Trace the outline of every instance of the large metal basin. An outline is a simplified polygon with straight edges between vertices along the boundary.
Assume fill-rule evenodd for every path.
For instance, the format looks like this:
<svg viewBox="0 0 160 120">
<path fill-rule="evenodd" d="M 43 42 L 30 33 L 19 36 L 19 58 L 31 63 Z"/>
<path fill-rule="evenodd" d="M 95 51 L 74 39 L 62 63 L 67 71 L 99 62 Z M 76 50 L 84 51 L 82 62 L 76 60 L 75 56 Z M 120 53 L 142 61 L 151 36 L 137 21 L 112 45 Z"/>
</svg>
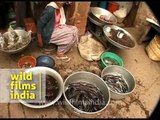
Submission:
<svg viewBox="0 0 160 120">
<path fill-rule="evenodd" d="M 35 105 L 27 103 L 25 100 L 19 99 L 20 103 L 21 103 L 26 106 L 28 107 L 37 109 L 44 108 L 54 105 L 61 97 L 62 96 L 63 84 L 63 80 L 61 76 L 58 72 L 53 69 L 47 67 L 43 67 L 39 66 L 40 67 L 34 67 L 26 70 L 25 72 L 28 73 L 32 72 L 33 74 L 46 73 L 46 75 L 49 75 L 56 79 L 58 83 L 59 91 L 57 96 L 54 100 L 43 105 Z M 54 90 L 53 92 L 55 92 Z"/>
<path fill-rule="evenodd" d="M 102 78 L 101 78 L 97 75 L 90 72 L 80 71 L 75 73 L 74 73 L 67 77 L 64 83 L 63 92 L 63 93 L 65 100 L 65 105 L 67 109 L 68 110 L 76 115 L 83 117 L 90 117 L 92 116 L 93 118 L 93 115 L 96 116 L 102 112 L 108 105 L 110 101 L 110 94 L 109 89 L 107 85 L 103 80 Z M 65 92 L 67 88 L 68 85 L 73 82 L 79 82 L 81 81 L 86 82 L 94 85 L 98 87 L 101 91 L 103 93 L 106 104 L 105 107 L 100 110 L 96 112 L 85 112 L 78 109 L 73 106 L 69 101 L 66 96 Z"/>
<path fill-rule="evenodd" d="M 31 34 L 28 34 L 30 33 L 24 30 L 21 30 L 17 29 L 19 30 L 14 30 L 18 35 L 24 37 L 28 39 L 28 43 L 27 43 L 23 46 L 20 47 L 20 48 L 12 50 L 8 50 L 2 49 L 0 50 L 6 53 L 13 54 L 13 53 L 17 53 L 23 50 L 28 46 L 31 41 Z M 7 36 L 8 32 L 5 32 L 3 35 L 6 39 L 8 35 Z"/>
</svg>

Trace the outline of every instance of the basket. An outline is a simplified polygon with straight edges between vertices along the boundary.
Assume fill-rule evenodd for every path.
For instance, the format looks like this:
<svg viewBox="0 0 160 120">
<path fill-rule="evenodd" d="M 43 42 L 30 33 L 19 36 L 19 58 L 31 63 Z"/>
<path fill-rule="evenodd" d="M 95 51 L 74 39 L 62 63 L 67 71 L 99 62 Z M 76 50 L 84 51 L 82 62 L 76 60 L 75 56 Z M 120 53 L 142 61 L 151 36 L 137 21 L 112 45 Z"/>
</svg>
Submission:
<svg viewBox="0 0 160 120">
<path fill-rule="evenodd" d="M 160 36 L 156 35 L 155 36 L 146 48 L 147 53 L 150 59 L 154 60 L 155 61 L 160 61 Z"/>
</svg>

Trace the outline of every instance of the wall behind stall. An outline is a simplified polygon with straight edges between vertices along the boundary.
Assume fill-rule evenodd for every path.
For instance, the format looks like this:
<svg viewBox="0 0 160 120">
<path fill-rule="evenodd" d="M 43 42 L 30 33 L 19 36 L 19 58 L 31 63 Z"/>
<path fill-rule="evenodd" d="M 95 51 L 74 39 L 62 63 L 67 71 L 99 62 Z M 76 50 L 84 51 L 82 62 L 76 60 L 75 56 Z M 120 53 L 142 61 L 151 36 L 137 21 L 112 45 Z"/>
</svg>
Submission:
<svg viewBox="0 0 160 120">
<path fill-rule="evenodd" d="M 46 6 L 49 2 L 50 1 L 46 1 L 40 2 L 42 1 L 38 2 L 34 1 L 36 2 L 30 2 L 31 5 L 31 9 L 33 17 L 36 23 L 37 23 L 37 22 L 39 19 L 41 14 Z"/>
<path fill-rule="evenodd" d="M 146 2 L 140 2 L 138 11 L 137 12 L 136 18 L 135 19 L 134 26 L 137 27 L 140 31 L 144 31 L 143 32 L 140 39 L 138 40 L 138 44 L 140 44 L 144 41 L 148 40 L 147 37 L 151 36 L 149 35 L 151 31 L 150 32 L 151 26 L 146 22 L 146 18 L 150 18 L 155 20 L 156 22 L 156 18 L 149 6 L 148 6 Z"/>
<path fill-rule="evenodd" d="M 144 25 L 145 24 L 145 20 L 147 17 L 156 19 L 152 11 L 148 5 L 147 6 L 146 2 L 140 2 L 139 9 L 138 9 L 136 18 L 134 24 L 136 26 Z"/>
<path fill-rule="evenodd" d="M 78 28 L 78 32 L 80 36 L 84 34 L 86 30 L 87 20 L 88 14 L 90 7 L 91 2 L 73 2 L 66 10 L 67 23 L 71 25 L 73 25 L 77 27 Z"/>
</svg>

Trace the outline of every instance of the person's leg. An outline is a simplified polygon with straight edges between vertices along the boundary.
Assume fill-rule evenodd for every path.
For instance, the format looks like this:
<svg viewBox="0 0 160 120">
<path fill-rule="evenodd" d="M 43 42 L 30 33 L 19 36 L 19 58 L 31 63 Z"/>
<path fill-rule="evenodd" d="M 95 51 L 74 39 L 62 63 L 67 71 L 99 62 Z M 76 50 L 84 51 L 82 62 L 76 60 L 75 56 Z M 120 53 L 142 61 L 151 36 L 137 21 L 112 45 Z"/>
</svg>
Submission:
<svg viewBox="0 0 160 120">
<path fill-rule="evenodd" d="M 73 37 L 75 36 L 68 36 L 68 39 L 74 39 L 68 43 L 63 45 L 59 45 L 57 49 L 57 53 L 61 53 L 65 54 L 66 53 L 71 49 L 75 42 L 75 39 Z"/>
<path fill-rule="evenodd" d="M 59 45 L 57 49 L 57 51 L 56 58 L 59 59 L 65 60 L 68 61 L 71 59 L 66 55 L 64 54 L 66 53 L 70 50 L 73 45 L 74 45 L 75 41 L 74 40 L 69 43 L 65 45 Z M 73 39 L 70 35 L 68 38 Z"/>
<path fill-rule="evenodd" d="M 69 58 L 64 54 L 69 51 L 76 41 L 78 41 L 77 38 L 78 40 L 77 34 L 78 36 L 77 29 L 77 28 L 73 26 L 65 25 L 61 26 L 60 27 L 55 29 L 50 41 L 50 43 L 52 43 L 58 45 L 57 52 L 57 57 L 64 59 L 67 58 L 65 59 Z"/>
</svg>

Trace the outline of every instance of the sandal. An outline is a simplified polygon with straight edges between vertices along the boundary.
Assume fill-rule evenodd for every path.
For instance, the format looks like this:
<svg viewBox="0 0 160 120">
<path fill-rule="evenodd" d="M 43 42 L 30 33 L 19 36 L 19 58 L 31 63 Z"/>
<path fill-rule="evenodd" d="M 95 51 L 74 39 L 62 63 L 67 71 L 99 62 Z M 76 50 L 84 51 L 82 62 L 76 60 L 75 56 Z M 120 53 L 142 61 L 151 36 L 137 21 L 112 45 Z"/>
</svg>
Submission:
<svg viewBox="0 0 160 120">
<path fill-rule="evenodd" d="M 67 56 L 60 57 L 56 56 L 57 61 L 58 60 L 62 60 L 66 62 L 70 61 L 70 58 Z"/>
</svg>

